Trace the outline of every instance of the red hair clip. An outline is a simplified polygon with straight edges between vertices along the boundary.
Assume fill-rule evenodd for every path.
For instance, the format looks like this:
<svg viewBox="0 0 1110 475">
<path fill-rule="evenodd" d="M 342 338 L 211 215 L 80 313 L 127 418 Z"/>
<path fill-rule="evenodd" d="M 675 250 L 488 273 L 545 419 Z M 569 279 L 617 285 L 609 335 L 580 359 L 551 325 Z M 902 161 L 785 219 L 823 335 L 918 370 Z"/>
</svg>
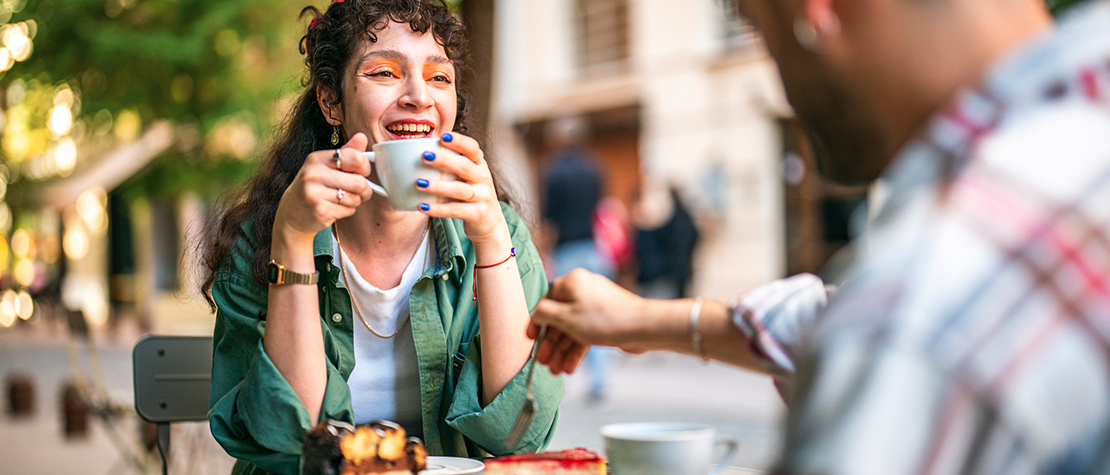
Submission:
<svg viewBox="0 0 1110 475">
<path fill-rule="evenodd" d="M 308 31 L 310 31 L 315 27 L 318 22 L 318 18 L 313 18 L 308 27 Z M 332 4 L 339 3 L 341 3 L 345 0 L 332 0 L 330 4 L 328 5 Z M 311 47 L 307 49 L 311 50 Z"/>
</svg>

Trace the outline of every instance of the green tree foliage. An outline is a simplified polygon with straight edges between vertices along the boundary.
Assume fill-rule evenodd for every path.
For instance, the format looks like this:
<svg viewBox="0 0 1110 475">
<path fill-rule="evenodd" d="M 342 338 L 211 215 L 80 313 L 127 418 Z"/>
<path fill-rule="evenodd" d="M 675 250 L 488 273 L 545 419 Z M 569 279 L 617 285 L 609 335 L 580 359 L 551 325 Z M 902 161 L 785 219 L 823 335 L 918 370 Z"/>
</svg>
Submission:
<svg viewBox="0 0 1110 475">
<path fill-rule="evenodd" d="M 128 131 L 119 129 L 137 118 L 139 131 L 159 119 L 171 122 L 177 133 L 177 143 L 128 185 L 145 193 L 173 193 L 189 189 L 213 193 L 242 178 L 282 111 L 282 98 L 298 90 L 301 57 L 296 46 L 307 21 L 297 18 L 304 1 L 274 0 L 32 0 L 11 17 L 11 23 L 30 20 L 35 26 L 33 55 L 25 61 L 14 65 L 0 81 L 0 87 L 8 89 L 13 84 L 71 88 L 77 97 L 74 118 L 80 139 L 99 133 L 127 138 Z M 21 167 L 10 163 L 16 173 Z"/>
</svg>

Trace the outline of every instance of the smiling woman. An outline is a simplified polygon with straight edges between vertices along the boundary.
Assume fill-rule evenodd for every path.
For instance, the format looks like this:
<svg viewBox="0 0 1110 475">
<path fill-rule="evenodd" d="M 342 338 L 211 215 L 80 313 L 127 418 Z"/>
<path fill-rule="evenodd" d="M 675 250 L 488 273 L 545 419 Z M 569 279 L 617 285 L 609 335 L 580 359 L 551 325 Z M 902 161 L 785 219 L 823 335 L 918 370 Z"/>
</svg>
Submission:
<svg viewBox="0 0 1110 475">
<path fill-rule="evenodd" d="M 422 436 L 431 455 L 478 456 L 534 451 L 544 448 L 553 432 L 563 381 L 544 370 L 531 384 L 541 408 L 527 435 L 516 445 L 504 443 L 526 394 L 521 373 L 532 345 L 524 335 L 528 317 L 546 289 L 545 271 L 527 228 L 499 190 L 479 143 L 461 133 L 466 108 L 457 88 L 458 72 L 466 57 L 463 27 L 440 0 L 348 0 L 333 2 L 325 13 L 310 6 L 302 12 L 314 18 L 300 46 L 307 66 L 304 91 L 260 171 L 217 217 L 206 245 L 207 278 L 201 288 L 217 313 L 210 418 L 213 435 L 238 462 L 235 473 L 297 473 L 304 434 L 321 420 L 338 420 L 356 424 L 381 419 L 397 420 L 409 433 Z M 368 185 L 378 171 L 362 152 L 379 142 L 436 137 L 439 146 L 424 153 L 419 166 L 434 168 L 458 180 L 417 180 L 409 185 L 430 197 L 417 211 L 396 211 Z"/>
</svg>

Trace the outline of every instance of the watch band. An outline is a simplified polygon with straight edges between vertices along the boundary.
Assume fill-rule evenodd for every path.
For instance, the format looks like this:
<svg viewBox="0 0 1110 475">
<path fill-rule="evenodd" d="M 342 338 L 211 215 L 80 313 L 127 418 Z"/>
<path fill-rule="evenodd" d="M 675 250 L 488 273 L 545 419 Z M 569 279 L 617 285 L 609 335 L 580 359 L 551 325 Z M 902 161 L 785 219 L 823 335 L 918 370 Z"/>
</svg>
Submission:
<svg viewBox="0 0 1110 475">
<path fill-rule="evenodd" d="M 267 279 L 270 283 L 275 285 L 294 284 L 317 284 L 319 277 L 319 272 L 314 272 L 306 274 L 294 272 L 287 269 L 282 265 L 271 259 L 267 267 Z"/>
</svg>

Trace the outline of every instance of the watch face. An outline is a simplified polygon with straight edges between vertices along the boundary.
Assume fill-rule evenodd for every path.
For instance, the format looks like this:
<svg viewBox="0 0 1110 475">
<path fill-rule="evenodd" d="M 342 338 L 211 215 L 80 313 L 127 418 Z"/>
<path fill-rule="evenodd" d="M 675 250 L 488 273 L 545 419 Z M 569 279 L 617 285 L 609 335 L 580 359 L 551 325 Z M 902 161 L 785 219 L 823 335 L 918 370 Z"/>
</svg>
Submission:
<svg viewBox="0 0 1110 475">
<path fill-rule="evenodd" d="M 277 284 L 279 275 L 279 267 L 275 262 L 271 262 L 267 264 L 267 270 L 266 275 L 267 279 L 270 283 Z"/>
</svg>

